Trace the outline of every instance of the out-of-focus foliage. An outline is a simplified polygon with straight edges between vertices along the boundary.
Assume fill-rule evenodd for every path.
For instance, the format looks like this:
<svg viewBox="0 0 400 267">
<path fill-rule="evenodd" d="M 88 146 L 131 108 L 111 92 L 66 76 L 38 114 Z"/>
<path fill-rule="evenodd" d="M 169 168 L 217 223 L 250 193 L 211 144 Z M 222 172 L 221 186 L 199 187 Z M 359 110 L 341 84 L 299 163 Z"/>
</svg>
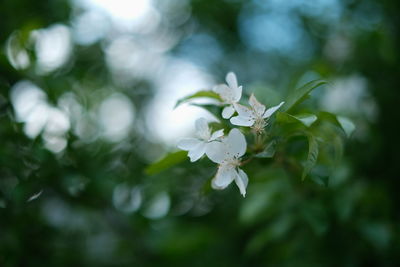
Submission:
<svg viewBox="0 0 400 267">
<path fill-rule="evenodd" d="M 394 0 L 270 1 L 225 0 L 112 1 L 56 0 L 48 1 L 4 0 L 0 8 L 0 266 L 269 266 L 396 266 L 400 264 L 400 213 L 399 146 L 397 130 L 399 93 L 399 2 Z M 322 90 L 314 90 L 310 98 L 293 110 L 282 111 L 275 119 L 289 127 L 323 129 L 324 146 L 318 148 L 333 157 L 326 158 L 320 153 L 311 179 L 301 179 L 303 169 L 289 157 L 282 157 L 278 146 L 272 159 L 270 149 L 250 168 L 244 168 L 251 179 L 246 198 L 241 197 L 233 185 L 223 191 L 211 191 L 209 180 L 215 173 L 215 165 L 205 160 L 192 165 L 179 153 L 172 159 L 152 168 L 147 166 L 175 148 L 179 135 L 174 131 L 191 112 L 186 102 L 174 110 L 175 101 L 199 90 L 211 90 L 210 85 L 221 82 L 229 69 L 236 72 L 247 93 L 255 92 L 260 101 L 270 106 L 279 102 L 294 88 L 316 79 L 330 81 Z M 284 153 L 305 160 L 313 155 L 297 155 L 295 151 L 307 151 L 320 144 L 314 137 L 294 136 L 290 138 L 291 150 Z M 336 137 L 334 124 L 352 132 L 344 116 L 352 119 L 357 127 L 344 144 Z M 314 117 L 307 115 L 321 109 Z"/>
</svg>

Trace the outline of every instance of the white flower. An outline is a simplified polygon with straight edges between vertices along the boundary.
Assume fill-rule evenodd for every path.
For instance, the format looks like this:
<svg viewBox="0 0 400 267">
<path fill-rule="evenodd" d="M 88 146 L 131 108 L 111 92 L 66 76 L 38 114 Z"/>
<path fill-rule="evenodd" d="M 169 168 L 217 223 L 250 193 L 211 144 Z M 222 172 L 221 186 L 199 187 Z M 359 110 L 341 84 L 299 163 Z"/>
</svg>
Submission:
<svg viewBox="0 0 400 267">
<path fill-rule="evenodd" d="M 250 107 L 243 106 L 237 103 L 234 106 L 239 116 L 232 117 L 230 120 L 231 123 L 238 126 L 245 126 L 249 127 L 253 126 L 257 130 L 261 130 L 266 126 L 265 120 L 278 110 L 284 103 L 283 101 L 278 105 L 270 108 L 266 110 L 266 106 L 257 101 L 253 93 L 249 100 Z"/>
<path fill-rule="evenodd" d="M 208 144 L 206 151 L 206 155 L 214 162 L 219 164 L 218 170 L 216 175 L 212 181 L 212 187 L 215 189 L 224 189 L 234 180 L 239 189 L 241 194 L 245 197 L 248 181 L 248 177 L 244 171 L 239 168 L 240 164 L 240 157 L 245 154 L 247 144 L 244 135 L 237 129 L 232 129 L 227 137 L 223 138 L 221 142 L 216 141 Z"/>
<path fill-rule="evenodd" d="M 180 141 L 177 146 L 181 149 L 189 152 L 188 155 L 190 157 L 191 163 L 201 158 L 204 154 L 209 143 L 209 142 L 214 141 L 223 136 L 223 129 L 217 131 L 211 134 L 211 130 L 208 125 L 206 119 L 202 118 L 198 118 L 195 123 L 196 133 L 198 138 L 185 138 Z"/>
<path fill-rule="evenodd" d="M 221 98 L 223 102 L 223 104 L 229 104 L 223 109 L 222 116 L 223 118 L 228 119 L 233 115 L 235 111 L 233 107 L 233 104 L 238 102 L 240 100 L 242 93 L 242 86 L 238 86 L 236 75 L 232 72 L 229 72 L 226 76 L 226 80 L 227 84 L 221 84 L 214 87 L 213 89 Z"/>
</svg>

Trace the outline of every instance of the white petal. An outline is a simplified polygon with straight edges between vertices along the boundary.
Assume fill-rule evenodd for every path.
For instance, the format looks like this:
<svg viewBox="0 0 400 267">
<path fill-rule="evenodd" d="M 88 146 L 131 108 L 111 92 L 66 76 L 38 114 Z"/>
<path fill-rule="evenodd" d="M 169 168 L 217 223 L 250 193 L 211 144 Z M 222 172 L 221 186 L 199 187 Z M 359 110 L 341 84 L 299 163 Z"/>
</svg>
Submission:
<svg viewBox="0 0 400 267">
<path fill-rule="evenodd" d="M 233 125 L 242 126 L 250 127 L 251 126 L 255 123 L 255 120 L 251 118 L 248 118 L 240 116 L 235 116 L 230 119 L 230 121 Z"/>
<path fill-rule="evenodd" d="M 204 154 L 206 150 L 206 143 L 202 142 L 200 142 L 196 147 L 190 150 L 189 151 L 188 156 L 190 157 L 190 161 L 192 162 L 196 161 L 201 158 Z"/>
<path fill-rule="evenodd" d="M 246 190 L 248 183 L 248 177 L 246 173 L 243 170 L 239 169 L 238 168 L 238 172 L 236 177 L 235 178 L 235 182 L 239 189 L 241 194 L 242 194 L 244 198 L 246 194 Z"/>
<path fill-rule="evenodd" d="M 238 86 L 240 87 L 232 88 L 233 92 L 233 102 L 239 102 L 242 95 L 242 86 Z"/>
<path fill-rule="evenodd" d="M 184 138 L 178 142 L 177 147 L 182 150 L 189 151 L 191 149 L 195 148 L 201 141 L 197 139 L 193 138 Z"/>
<path fill-rule="evenodd" d="M 235 111 L 233 107 L 232 106 L 228 106 L 224 108 L 222 112 L 222 117 L 226 119 L 228 119 L 233 115 Z"/>
<path fill-rule="evenodd" d="M 231 102 L 233 95 L 232 89 L 228 87 L 228 86 L 224 84 L 222 84 L 215 86 L 213 89 L 213 91 L 220 95 L 220 96 L 224 103 L 225 102 Z"/>
<path fill-rule="evenodd" d="M 216 177 L 214 177 L 211 182 L 211 187 L 216 190 L 222 190 L 226 187 L 221 187 L 215 184 L 215 179 L 214 178 Z"/>
<path fill-rule="evenodd" d="M 227 150 L 229 158 L 233 158 L 234 157 L 238 158 L 244 155 L 245 154 L 247 145 L 246 140 L 244 136 L 238 129 L 234 128 L 230 132 L 227 138 L 223 141 L 227 146 Z"/>
<path fill-rule="evenodd" d="M 259 117 L 262 117 L 265 111 L 266 107 L 257 100 L 253 93 L 252 93 L 249 99 L 249 103 L 255 112 Z"/>
<path fill-rule="evenodd" d="M 209 140 L 209 141 L 213 141 L 223 136 L 224 134 L 224 129 L 220 129 L 220 130 L 214 132 L 211 136 Z"/>
<path fill-rule="evenodd" d="M 229 72 L 226 76 L 226 81 L 229 87 L 233 89 L 238 87 L 237 79 L 235 74 L 233 72 Z"/>
<path fill-rule="evenodd" d="M 205 118 L 200 118 L 196 120 L 195 123 L 196 132 L 199 137 L 204 140 L 208 140 L 210 137 L 210 130 L 207 122 Z"/>
<path fill-rule="evenodd" d="M 284 103 L 285 102 L 282 102 L 278 105 L 270 108 L 264 113 L 263 118 L 267 118 L 269 117 L 279 109 Z"/>
<path fill-rule="evenodd" d="M 255 117 L 253 111 L 249 108 L 240 104 L 236 103 L 235 102 L 234 107 L 235 109 L 240 116 L 246 118 L 251 118 Z"/>
<path fill-rule="evenodd" d="M 238 84 L 236 76 L 233 72 L 229 72 L 226 77 L 226 81 L 230 89 L 230 94 L 229 98 L 231 102 L 237 102 L 240 100 L 242 93 L 242 86 L 238 86 Z"/>
<path fill-rule="evenodd" d="M 223 84 L 217 84 L 219 85 L 215 85 L 212 90 L 216 93 L 220 95 L 221 95 L 221 92 L 223 92 L 227 90 L 226 88 L 230 89 L 229 88 L 227 85 Z"/>
<path fill-rule="evenodd" d="M 223 189 L 227 187 L 235 178 L 237 175 L 235 168 L 231 165 L 220 165 L 217 172 L 216 176 L 213 178 L 212 185 L 217 189 Z"/>
<path fill-rule="evenodd" d="M 207 143 L 206 150 L 206 152 L 205 152 L 208 158 L 212 161 L 219 164 L 221 163 L 228 158 L 227 148 L 226 144 L 222 142 L 215 141 L 213 142 Z"/>
</svg>

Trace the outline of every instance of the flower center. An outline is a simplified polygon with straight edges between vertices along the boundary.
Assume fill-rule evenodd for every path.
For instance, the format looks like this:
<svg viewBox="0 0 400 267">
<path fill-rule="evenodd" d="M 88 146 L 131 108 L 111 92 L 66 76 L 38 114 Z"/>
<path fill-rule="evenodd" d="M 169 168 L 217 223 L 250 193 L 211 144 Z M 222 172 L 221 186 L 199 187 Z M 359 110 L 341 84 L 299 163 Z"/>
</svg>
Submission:
<svg viewBox="0 0 400 267">
<path fill-rule="evenodd" d="M 253 128 L 253 130 L 257 133 L 261 133 L 264 129 L 267 123 L 266 122 L 263 118 L 257 118 L 252 128 Z"/>
<path fill-rule="evenodd" d="M 229 165 L 233 167 L 241 166 L 240 165 L 240 161 L 239 159 L 235 157 L 235 158 L 228 159 L 224 161 L 223 160 L 223 164 Z"/>
</svg>

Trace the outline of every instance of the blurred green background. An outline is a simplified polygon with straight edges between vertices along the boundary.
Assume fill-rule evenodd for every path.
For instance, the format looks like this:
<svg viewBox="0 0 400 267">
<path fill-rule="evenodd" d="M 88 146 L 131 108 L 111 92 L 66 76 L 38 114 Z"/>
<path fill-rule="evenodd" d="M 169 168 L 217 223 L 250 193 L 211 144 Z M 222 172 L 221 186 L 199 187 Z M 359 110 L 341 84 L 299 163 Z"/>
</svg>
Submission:
<svg viewBox="0 0 400 267">
<path fill-rule="evenodd" d="M 50 0 L 46 1 L 2 0 L 0 8 L 0 266 L 400 266 L 400 199 L 398 123 L 399 87 L 399 0 L 314 0 L 310 1 L 256 0 Z M 211 191 L 208 185 L 216 167 L 206 159 L 191 165 L 188 160 L 155 175 L 146 174 L 145 167 L 174 149 L 179 138 L 191 135 L 195 118 L 207 115 L 197 107 L 185 105 L 173 110 L 176 99 L 222 82 L 227 71 L 235 71 L 247 94 L 253 91 L 268 104 L 276 103 L 290 90 L 313 79 L 324 78 L 331 84 L 315 91 L 308 105 L 347 116 L 355 122 L 357 129 L 346 142 L 344 156 L 331 175 L 330 184 L 326 187 L 289 175 L 285 169 L 275 164 L 257 165 L 247 169 L 250 179 L 247 197 L 243 199 L 234 185 L 223 191 Z"/>
</svg>

